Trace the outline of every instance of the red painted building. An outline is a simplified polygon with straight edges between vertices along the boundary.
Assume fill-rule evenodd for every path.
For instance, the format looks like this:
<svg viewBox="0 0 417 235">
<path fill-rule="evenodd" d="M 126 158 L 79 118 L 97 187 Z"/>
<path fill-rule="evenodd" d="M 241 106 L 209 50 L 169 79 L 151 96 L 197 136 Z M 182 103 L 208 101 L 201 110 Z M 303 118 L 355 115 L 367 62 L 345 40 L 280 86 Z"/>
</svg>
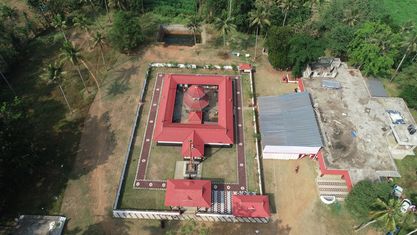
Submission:
<svg viewBox="0 0 417 235">
<path fill-rule="evenodd" d="M 237 217 L 241 217 L 262 218 L 267 218 L 271 216 L 268 196 L 264 195 L 232 195 L 232 214 Z"/>
<path fill-rule="evenodd" d="M 204 153 L 204 145 L 230 145 L 234 143 L 233 105 L 232 77 L 219 75 L 203 75 L 181 74 L 165 74 L 163 84 L 154 134 L 154 140 L 159 143 L 183 144 L 182 155 L 189 158 L 190 140 L 192 141 L 192 157 L 201 158 Z M 217 123 L 204 123 L 202 110 L 207 106 L 208 102 L 202 86 L 215 86 L 218 88 L 217 93 L 217 104 L 218 116 Z M 184 94 L 184 103 L 189 109 L 188 123 L 177 123 L 173 122 L 173 118 L 178 85 L 182 85 L 186 90 Z"/>
<path fill-rule="evenodd" d="M 176 179 L 167 180 L 167 182 L 165 201 L 165 206 L 178 207 L 187 207 L 210 208 L 211 206 L 211 194 L 212 196 L 211 187 L 211 181 L 207 180 L 198 180 Z"/>
</svg>

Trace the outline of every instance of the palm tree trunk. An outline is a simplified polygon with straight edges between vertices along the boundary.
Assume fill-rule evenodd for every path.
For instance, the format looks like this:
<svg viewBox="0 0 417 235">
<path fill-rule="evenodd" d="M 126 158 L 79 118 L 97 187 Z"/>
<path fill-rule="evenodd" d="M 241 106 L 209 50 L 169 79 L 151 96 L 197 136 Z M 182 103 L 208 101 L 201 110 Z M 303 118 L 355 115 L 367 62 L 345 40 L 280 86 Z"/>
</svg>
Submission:
<svg viewBox="0 0 417 235">
<path fill-rule="evenodd" d="M 66 96 L 64 91 L 63 90 L 61 85 L 58 85 L 61 92 L 64 98 L 69 110 L 72 112 L 72 110 Z"/>
<path fill-rule="evenodd" d="M 254 61 L 256 61 L 257 55 L 257 50 L 258 40 L 259 30 L 259 26 L 257 26 L 256 34 L 255 49 Z"/>
<path fill-rule="evenodd" d="M 413 62 L 417 57 L 417 52 L 412 59 L 411 62 Z"/>
<path fill-rule="evenodd" d="M 65 33 L 63 29 L 61 27 L 61 31 L 63 35 L 66 42 L 68 42 L 68 40 Z"/>
<path fill-rule="evenodd" d="M 110 17 L 109 12 L 107 1 L 108 0 L 104 0 L 105 7 L 107 14 L 109 22 L 111 21 Z"/>
<path fill-rule="evenodd" d="M 197 44 L 196 36 L 196 32 L 197 31 L 193 30 L 193 33 L 195 45 Z"/>
<path fill-rule="evenodd" d="M 96 84 L 99 91 L 100 87 L 99 84 L 95 76 L 91 71 L 87 65 L 84 60 L 80 60 L 83 64 L 84 66 L 88 71 L 92 77 Z"/>
<path fill-rule="evenodd" d="M 3 79 L 6 83 L 9 88 L 13 93 L 15 96 L 16 94 L 16 93 L 12 86 L 11 85 L 8 80 L 1 71 L 0 74 L 1 75 Z"/>
<path fill-rule="evenodd" d="M 104 46 L 100 45 L 100 49 L 102 60 L 104 65 L 106 65 L 106 64 L 103 52 L 103 47 Z"/>
<path fill-rule="evenodd" d="M 226 35 L 224 32 L 223 34 L 224 48 L 226 48 Z"/>
<path fill-rule="evenodd" d="M 229 9 L 228 18 L 232 17 L 231 16 L 232 6 L 232 0 L 229 0 Z"/>
<path fill-rule="evenodd" d="M 392 82 L 395 78 L 397 76 L 398 72 L 404 61 L 407 55 L 408 49 L 409 49 L 408 47 L 402 58 L 394 73 L 395 74 L 391 77 L 390 82 Z"/>
<path fill-rule="evenodd" d="M 281 26 L 285 26 L 286 21 L 288 12 L 288 10 L 286 10 L 284 16 L 283 25 Z"/>
<path fill-rule="evenodd" d="M 359 225 L 354 231 L 357 232 L 370 225 L 371 224 L 375 223 L 377 220 L 372 220 L 368 222 L 369 223 Z"/>
<path fill-rule="evenodd" d="M 414 230 L 406 234 L 407 235 L 411 235 L 415 233 L 417 233 L 417 229 Z"/>
<path fill-rule="evenodd" d="M 87 91 L 88 93 L 89 91 L 85 83 L 85 81 L 81 72 L 78 65 L 74 65 L 76 66 L 76 69 L 82 81 L 84 87 Z"/>
</svg>

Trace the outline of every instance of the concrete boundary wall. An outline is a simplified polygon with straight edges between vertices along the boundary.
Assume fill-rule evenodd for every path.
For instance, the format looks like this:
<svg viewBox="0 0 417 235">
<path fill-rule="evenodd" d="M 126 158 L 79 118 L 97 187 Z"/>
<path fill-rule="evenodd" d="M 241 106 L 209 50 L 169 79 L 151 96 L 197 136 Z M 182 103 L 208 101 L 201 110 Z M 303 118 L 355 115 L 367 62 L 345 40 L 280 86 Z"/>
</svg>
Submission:
<svg viewBox="0 0 417 235">
<path fill-rule="evenodd" d="M 182 214 L 178 211 L 137 210 L 132 210 L 118 209 L 121 191 L 125 181 L 127 166 L 130 156 L 135 134 L 136 134 L 136 129 L 140 119 L 139 118 L 141 114 L 149 78 L 152 68 L 178 68 L 195 69 L 197 68 L 211 70 L 233 70 L 237 71 L 237 67 L 233 65 L 206 65 L 184 64 L 162 63 L 150 63 L 146 72 L 144 82 L 139 94 L 140 98 L 136 109 L 135 118 L 131 128 L 131 132 L 122 170 L 116 195 L 112 213 L 114 218 L 145 219 L 168 220 L 188 220 L 205 221 L 230 222 L 235 223 L 239 222 L 256 223 L 267 223 L 271 220 L 268 218 L 254 218 L 236 217 L 230 214 L 224 214 L 204 213 L 200 212 L 195 214 Z M 258 164 L 258 170 L 260 193 L 263 194 L 260 168 L 259 149 L 259 141 L 256 142 L 256 156 Z M 253 117 L 255 132 L 258 134 L 256 118 L 255 105 L 253 105 Z M 252 73 L 250 73 L 251 92 L 254 93 Z M 255 104 L 255 100 L 252 96 L 252 104 Z"/>
<path fill-rule="evenodd" d="M 136 210 L 113 210 L 113 217 L 117 218 L 130 219 L 141 219 L 164 220 L 191 220 L 200 221 L 219 222 L 240 223 L 238 222 L 253 223 L 268 223 L 270 219 L 268 218 L 258 218 L 240 217 L 236 217 L 232 215 L 228 214 L 216 214 L 206 213 L 186 214 L 182 214 L 178 211 L 158 211 Z"/>
</svg>

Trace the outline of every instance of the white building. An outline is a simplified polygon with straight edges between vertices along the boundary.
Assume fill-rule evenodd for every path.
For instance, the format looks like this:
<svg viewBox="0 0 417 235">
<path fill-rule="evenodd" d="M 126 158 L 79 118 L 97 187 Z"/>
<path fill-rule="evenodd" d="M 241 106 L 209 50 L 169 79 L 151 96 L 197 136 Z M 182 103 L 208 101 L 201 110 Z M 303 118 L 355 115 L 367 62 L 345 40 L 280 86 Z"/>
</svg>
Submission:
<svg viewBox="0 0 417 235">
<path fill-rule="evenodd" d="M 288 160 L 293 159 L 297 159 L 304 155 L 316 155 L 320 149 L 324 146 L 319 127 L 313 107 L 309 92 L 302 92 L 300 93 L 293 93 L 280 96 L 274 96 L 258 97 L 258 102 L 259 120 L 263 158 L 266 159 L 283 159 Z"/>
</svg>

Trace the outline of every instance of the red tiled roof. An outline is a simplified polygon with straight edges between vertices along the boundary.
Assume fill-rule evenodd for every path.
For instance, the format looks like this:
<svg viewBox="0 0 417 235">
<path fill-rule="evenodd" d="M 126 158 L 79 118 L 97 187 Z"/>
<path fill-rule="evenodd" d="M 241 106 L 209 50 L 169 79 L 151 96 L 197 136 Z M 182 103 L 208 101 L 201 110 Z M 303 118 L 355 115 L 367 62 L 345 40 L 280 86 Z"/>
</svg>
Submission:
<svg viewBox="0 0 417 235">
<path fill-rule="evenodd" d="M 194 112 L 189 112 L 188 117 L 188 123 L 197 124 L 201 124 L 203 120 L 203 113 L 200 111 L 192 111 Z"/>
<path fill-rule="evenodd" d="M 171 74 L 165 74 L 159 106 L 157 119 L 155 124 L 154 135 L 154 140 L 159 142 L 176 143 L 183 143 L 186 138 L 194 131 L 198 134 L 204 144 L 234 144 L 233 103 L 232 78 L 228 76 L 215 75 Z M 211 85 L 218 86 L 218 123 L 201 123 L 197 124 L 191 123 L 172 123 L 176 92 L 178 84 Z"/>
<path fill-rule="evenodd" d="M 207 180 L 198 180 L 176 179 L 171 179 L 167 181 L 165 200 L 165 206 L 195 207 L 202 207 L 209 208 L 211 205 L 211 181 Z"/>
<path fill-rule="evenodd" d="M 197 98 L 198 99 L 202 98 L 205 94 L 204 89 L 200 86 L 195 85 L 191 85 L 187 90 L 185 93 L 185 95 L 187 95 L 193 98 Z"/>
<path fill-rule="evenodd" d="M 194 131 L 183 141 L 182 148 L 182 156 L 185 157 L 189 157 L 190 155 L 190 139 L 192 143 L 192 149 L 191 151 L 192 157 L 196 157 L 198 158 L 204 156 L 204 144 L 200 137 L 197 135 L 195 131 Z"/>
<path fill-rule="evenodd" d="M 232 195 L 232 215 L 239 217 L 270 217 L 271 215 L 269 205 L 269 201 L 268 196 L 264 195 Z"/>
<path fill-rule="evenodd" d="M 184 97 L 184 101 L 183 101 L 187 107 L 191 110 L 201 111 L 203 109 L 209 105 L 207 98 L 203 98 L 205 97 L 199 99 L 195 98 L 190 97 L 192 96 L 186 95 Z"/>
<path fill-rule="evenodd" d="M 239 70 L 252 70 L 252 65 L 250 64 L 239 64 Z"/>
</svg>

